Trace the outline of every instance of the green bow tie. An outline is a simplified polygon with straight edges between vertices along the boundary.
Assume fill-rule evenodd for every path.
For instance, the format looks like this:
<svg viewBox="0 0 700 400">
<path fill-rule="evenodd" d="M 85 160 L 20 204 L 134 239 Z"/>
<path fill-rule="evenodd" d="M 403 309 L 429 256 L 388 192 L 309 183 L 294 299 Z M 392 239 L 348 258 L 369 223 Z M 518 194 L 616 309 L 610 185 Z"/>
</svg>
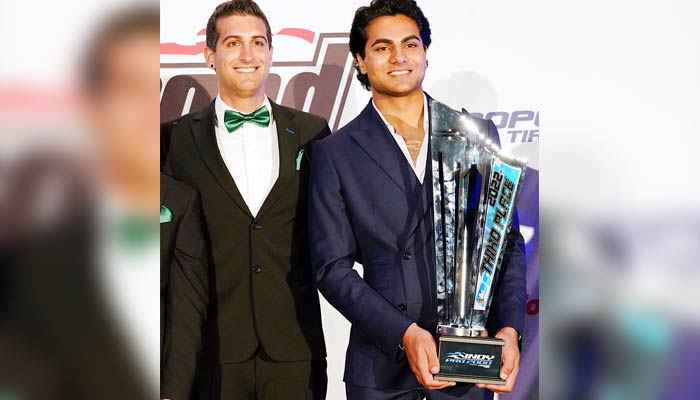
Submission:
<svg viewBox="0 0 700 400">
<path fill-rule="evenodd" d="M 262 127 L 268 127 L 270 120 L 270 114 L 266 106 L 262 106 L 257 110 L 249 114 L 244 114 L 231 110 L 225 110 L 224 121 L 228 132 L 233 132 L 242 126 L 246 122 L 252 122 Z"/>
</svg>

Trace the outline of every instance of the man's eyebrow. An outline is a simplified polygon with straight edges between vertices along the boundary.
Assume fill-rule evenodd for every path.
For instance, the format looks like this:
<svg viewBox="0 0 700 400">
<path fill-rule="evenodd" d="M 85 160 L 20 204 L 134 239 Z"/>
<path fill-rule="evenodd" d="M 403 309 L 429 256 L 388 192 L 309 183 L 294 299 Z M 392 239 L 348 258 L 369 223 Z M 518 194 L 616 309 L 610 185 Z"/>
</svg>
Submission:
<svg viewBox="0 0 700 400">
<path fill-rule="evenodd" d="M 387 39 L 379 38 L 381 39 L 376 39 L 372 44 L 371 46 L 375 46 L 377 44 L 383 43 L 387 44 L 391 44 L 393 43 L 391 40 Z"/>
<path fill-rule="evenodd" d="M 229 35 L 220 40 L 223 42 L 229 39 L 237 39 L 241 40 L 245 38 L 244 37 L 239 35 Z M 251 37 L 253 38 L 251 39 L 264 39 L 267 43 L 267 37 L 263 35 L 256 35 Z"/>
<path fill-rule="evenodd" d="M 381 39 L 377 39 L 372 43 L 371 47 L 381 43 L 391 44 L 393 43 L 391 40 L 383 38 L 379 38 Z M 419 40 L 420 42 L 420 38 L 415 35 L 410 35 L 402 39 L 401 43 L 404 43 L 411 40 Z"/>
</svg>

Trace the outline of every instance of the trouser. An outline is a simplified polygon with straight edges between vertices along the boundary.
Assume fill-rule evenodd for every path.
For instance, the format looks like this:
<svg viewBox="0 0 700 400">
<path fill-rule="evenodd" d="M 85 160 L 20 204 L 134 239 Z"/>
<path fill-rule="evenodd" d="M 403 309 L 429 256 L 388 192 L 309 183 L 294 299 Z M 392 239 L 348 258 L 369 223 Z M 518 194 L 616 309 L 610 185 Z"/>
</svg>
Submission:
<svg viewBox="0 0 700 400">
<path fill-rule="evenodd" d="M 420 400 L 424 399 L 431 400 L 490 400 L 494 397 L 492 392 L 478 388 L 470 384 L 459 384 L 455 387 L 438 390 L 416 389 L 401 389 L 397 390 L 389 389 L 377 389 L 359 386 L 346 383 L 346 394 L 347 400 Z"/>
<path fill-rule="evenodd" d="M 325 400 L 327 385 L 326 364 L 325 358 L 311 361 L 279 362 L 271 359 L 260 346 L 253 356 L 244 362 L 215 365 L 201 366 L 191 398 L 195 400 L 314 400 Z"/>
</svg>

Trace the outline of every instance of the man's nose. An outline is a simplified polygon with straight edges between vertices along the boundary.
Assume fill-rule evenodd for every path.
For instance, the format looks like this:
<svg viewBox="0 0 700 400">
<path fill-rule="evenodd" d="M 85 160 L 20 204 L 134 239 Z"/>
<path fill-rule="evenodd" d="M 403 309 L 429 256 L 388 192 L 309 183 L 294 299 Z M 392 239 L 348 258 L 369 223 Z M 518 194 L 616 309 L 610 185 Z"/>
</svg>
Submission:
<svg viewBox="0 0 700 400">
<path fill-rule="evenodd" d="M 392 51 L 390 62 L 394 64 L 402 64 L 406 62 L 407 60 L 403 52 L 400 48 L 397 48 Z"/>
<path fill-rule="evenodd" d="M 239 59 L 243 61 L 248 62 L 253 60 L 253 51 L 251 47 L 247 45 L 242 45 L 241 48 L 239 55 Z"/>
</svg>

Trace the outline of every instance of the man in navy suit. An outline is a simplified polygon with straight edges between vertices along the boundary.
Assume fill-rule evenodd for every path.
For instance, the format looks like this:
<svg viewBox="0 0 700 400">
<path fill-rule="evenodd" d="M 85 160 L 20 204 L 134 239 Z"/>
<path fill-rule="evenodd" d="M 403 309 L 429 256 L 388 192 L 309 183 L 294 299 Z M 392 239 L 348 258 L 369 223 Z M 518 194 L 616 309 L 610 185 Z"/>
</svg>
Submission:
<svg viewBox="0 0 700 400">
<path fill-rule="evenodd" d="M 438 381 L 432 377 L 439 369 L 434 333 L 437 325 L 436 282 L 432 205 L 432 174 L 429 165 L 429 97 L 421 89 L 427 64 L 426 52 L 431 40 L 428 21 L 414 0 L 373 0 L 370 6 L 357 9 L 350 34 L 350 50 L 355 58 L 359 81 L 372 93 L 372 99 L 358 117 L 334 134 L 314 144 L 309 206 L 309 228 L 312 247 L 312 263 L 316 281 L 321 292 L 352 324 L 344 374 L 348 399 L 388 399 L 445 398 L 480 399 L 492 397 L 492 392 L 505 393 L 511 391 L 518 373 L 519 335 L 523 328 L 525 305 L 525 262 L 523 242 L 516 220 L 511 231 L 487 326 L 491 334 L 504 340 L 502 376 L 506 385 L 477 385 Z M 476 120 L 482 131 L 497 141 L 497 130 L 491 121 Z M 352 269 L 355 262 L 363 264 L 364 278 Z"/>
</svg>

